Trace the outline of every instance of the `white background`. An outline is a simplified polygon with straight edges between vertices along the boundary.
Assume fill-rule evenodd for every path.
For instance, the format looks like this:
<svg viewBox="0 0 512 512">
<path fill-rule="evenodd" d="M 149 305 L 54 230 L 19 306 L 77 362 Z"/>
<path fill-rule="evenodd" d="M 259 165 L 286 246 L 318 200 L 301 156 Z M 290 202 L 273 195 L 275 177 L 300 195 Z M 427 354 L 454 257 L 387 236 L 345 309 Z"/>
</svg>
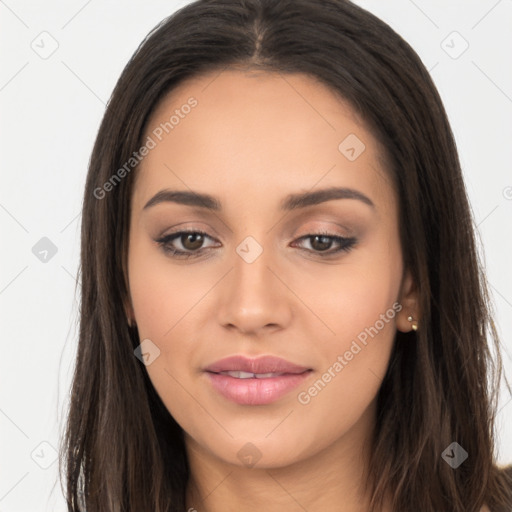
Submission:
<svg viewBox="0 0 512 512">
<path fill-rule="evenodd" d="M 0 512 L 65 510 L 51 446 L 57 448 L 64 420 L 77 340 L 75 281 L 79 251 L 80 208 L 89 155 L 108 99 L 120 73 L 142 39 L 158 22 L 188 1 L 48 0 L 44 2 L 0 0 L 2 64 L 0 68 L 1 142 L 0 223 L 2 234 L 0 297 L 2 353 L 0 399 Z M 511 224 L 512 216 L 512 0 L 391 1 L 359 0 L 359 4 L 385 20 L 414 47 L 431 73 L 445 103 L 457 141 L 474 215 L 485 253 L 487 272 L 494 296 L 498 326 L 503 340 L 507 373 L 511 376 L 512 320 Z M 512 401 L 504 393 L 499 416 L 499 462 L 512 463 Z M 44 264 L 32 253 L 32 247 L 43 237 L 50 238 L 58 252 Z M 54 43 L 59 46 L 49 58 L 43 60 L 30 45 L 49 50 Z M 456 58 L 466 44 L 470 47 Z"/>
</svg>

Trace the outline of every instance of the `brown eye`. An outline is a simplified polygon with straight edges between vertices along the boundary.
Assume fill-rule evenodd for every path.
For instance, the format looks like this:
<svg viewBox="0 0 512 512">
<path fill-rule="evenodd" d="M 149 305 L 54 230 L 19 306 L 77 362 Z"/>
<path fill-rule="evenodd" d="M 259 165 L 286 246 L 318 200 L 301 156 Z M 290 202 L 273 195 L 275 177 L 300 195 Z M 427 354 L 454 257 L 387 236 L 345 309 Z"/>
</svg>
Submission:
<svg viewBox="0 0 512 512">
<path fill-rule="evenodd" d="M 315 250 L 320 251 L 324 251 L 328 249 L 332 246 L 334 240 L 330 237 L 322 235 L 315 235 L 311 237 L 311 247 Z"/>
<path fill-rule="evenodd" d="M 309 247 L 301 247 L 305 250 L 321 256 L 330 256 L 343 251 L 346 252 L 350 251 L 355 245 L 357 243 L 357 239 L 353 237 L 347 238 L 332 234 L 326 233 L 318 233 L 306 235 L 298 239 L 299 245 L 303 245 L 304 242 L 308 242 Z M 334 245 L 335 249 L 331 249 Z"/>
<path fill-rule="evenodd" d="M 204 241 L 204 235 L 200 233 L 185 233 L 180 235 L 180 240 L 183 247 L 187 250 L 196 251 L 194 250 L 200 249 Z"/>
<path fill-rule="evenodd" d="M 214 241 L 207 233 L 200 231 L 181 231 L 167 235 L 155 241 L 162 247 L 164 252 L 178 258 L 186 258 L 198 256 L 204 252 L 213 245 L 202 247 L 207 239 Z"/>
</svg>

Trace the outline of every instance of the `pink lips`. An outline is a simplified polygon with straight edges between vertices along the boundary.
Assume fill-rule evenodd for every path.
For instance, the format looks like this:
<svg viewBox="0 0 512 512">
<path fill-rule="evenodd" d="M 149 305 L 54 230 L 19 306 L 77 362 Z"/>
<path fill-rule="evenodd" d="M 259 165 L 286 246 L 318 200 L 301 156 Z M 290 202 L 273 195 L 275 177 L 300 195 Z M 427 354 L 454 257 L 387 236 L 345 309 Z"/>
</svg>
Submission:
<svg viewBox="0 0 512 512">
<path fill-rule="evenodd" d="M 264 405 L 276 401 L 304 381 L 309 375 L 311 369 L 291 363 L 283 359 L 272 356 L 264 356 L 254 359 L 241 356 L 232 356 L 218 361 L 205 368 L 206 374 L 214 389 L 226 398 L 241 405 Z M 236 376 L 224 374 L 220 372 L 245 372 Z M 248 373 L 258 374 L 258 377 L 245 375 Z"/>
</svg>

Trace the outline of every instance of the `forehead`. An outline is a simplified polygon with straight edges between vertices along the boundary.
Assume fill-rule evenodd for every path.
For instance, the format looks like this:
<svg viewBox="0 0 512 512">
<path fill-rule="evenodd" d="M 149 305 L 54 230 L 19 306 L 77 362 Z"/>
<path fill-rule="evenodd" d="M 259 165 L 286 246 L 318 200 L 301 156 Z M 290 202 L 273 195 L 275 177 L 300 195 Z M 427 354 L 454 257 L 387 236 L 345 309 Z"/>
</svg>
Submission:
<svg viewBox="0 0 512 512">
<path fill-rule="evenodd" d="M 240 188 L 255 195 L 261 192 L 267 198 L 269 190 L 287 192 L 312 188 L 317 182 L 321 187 L 341 185 L 364 188 L 368 194 L 382 194 L 382 185 L 389 182 L 383 164 L 383 149 L 351 106 L 326 86 L 308 75 L 235 70 L 231 69 L 197 76 L 182 83 L 164 98 L 150 117 L 144 139 L 151 137 L 155 145 L 138 167 L 137 178 L 139 193 L 145 196 L 157 189 L 171 186 L 223 192 L 234 200 L 229 191 L 240 193 Z"/>
</svg>

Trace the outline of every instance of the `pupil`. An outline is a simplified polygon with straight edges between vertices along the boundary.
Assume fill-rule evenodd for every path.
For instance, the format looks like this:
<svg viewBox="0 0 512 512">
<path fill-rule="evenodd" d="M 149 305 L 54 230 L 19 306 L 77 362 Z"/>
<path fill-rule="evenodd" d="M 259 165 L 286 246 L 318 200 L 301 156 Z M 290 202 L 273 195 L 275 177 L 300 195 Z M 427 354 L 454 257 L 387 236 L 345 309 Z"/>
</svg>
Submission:
<svg viewBox="0 0 512 512">
<path fill-rule="evenodd" d="M 314 237 L 313 248 L 316 245 L 316 249 L 320 250 L 324 250 L 329 248 L 331 244 L 331 241 L 329 237 L 316 235 Z M 320 240 L 320 245 L 316 244 L 317 239 L 318 240 Z"/>
<path fill-rule="evenodd" d="M 203 236 L 201 234 L 193 233 L 189 233 L 191 234 L 186 234 L 185 237 L 186 243 L 183 244 L 185 248 L 192 250 L 200 248 L 202 244 L 203 240 Z M 189 240 L 191 240 L 191 244 L 187 244 Z"/>
</svg>

